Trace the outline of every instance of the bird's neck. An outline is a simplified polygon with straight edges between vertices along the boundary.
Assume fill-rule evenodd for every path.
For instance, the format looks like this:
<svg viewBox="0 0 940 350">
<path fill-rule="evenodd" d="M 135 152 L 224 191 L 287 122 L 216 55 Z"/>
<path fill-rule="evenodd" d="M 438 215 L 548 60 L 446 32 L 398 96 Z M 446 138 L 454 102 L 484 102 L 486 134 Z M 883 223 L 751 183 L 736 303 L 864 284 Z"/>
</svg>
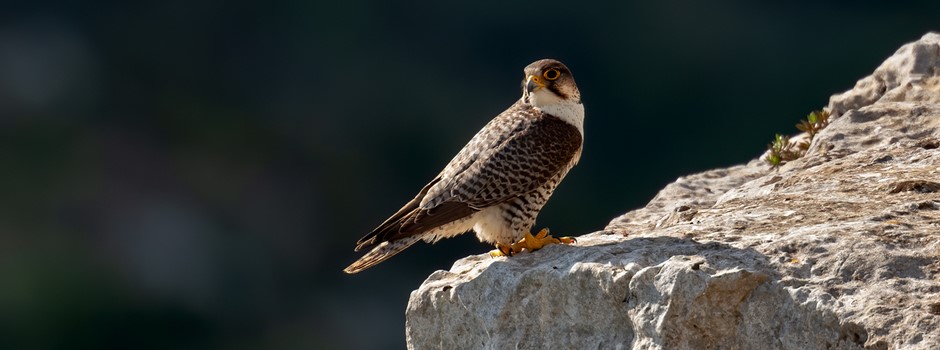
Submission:
<svg viewBox="0 0 940 350">
<path fill-rule="evenodd" d="M 583 104 L 572 101 L 563 100 L 550 104 L 537 107 L 543 112 L 556 117 L 576 127 L 583 138 L 584 132 L 583 133 L 584 110 Z"/>
</svg>

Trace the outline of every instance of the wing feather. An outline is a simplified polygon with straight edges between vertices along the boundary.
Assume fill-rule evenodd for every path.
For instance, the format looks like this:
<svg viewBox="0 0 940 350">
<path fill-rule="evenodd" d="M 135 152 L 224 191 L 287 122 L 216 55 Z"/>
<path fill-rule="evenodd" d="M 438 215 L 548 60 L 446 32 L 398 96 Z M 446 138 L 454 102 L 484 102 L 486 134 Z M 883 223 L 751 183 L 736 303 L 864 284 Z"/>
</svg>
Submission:
<svg viewBox="0 0 940 350">
<path fill-rule="evenodd" d="M 480 151 L 462 166 L 460 172 L 450 174 L 442 173 L 442 179 L 430 188 L 428 194 L 422 202 L 422 207 L 434 207 L 435 201 L 444 202 L 455 201 L 468 204 L 471 208 L 480 209 L 500 203 L 537 189 L 567 167 L 571 166 L 582 145 L 582 137 L 577 128 L 555 117 L 543 113 L 526 105 L 519 105 L 519 108 L 510 109 L 514 117 L 501 128 L 512 131 L 502 133 L 501 137 L 493 137 L 481 147 L 476 147 Z"/>
<path fill-rule="evenodd" d="M 495 118 L 476 134 L 439 175 L 421 190 L 418 195 L 373 231 L 358 241 L 356 251 L 372 247 L 386 241 L 394 241 L 413 236 L 469 216 L 484 208 L 500 203 L 537 189 L 561 171 L 571 166 L 582 145 L 582 137 L 577 128 L 559 119 L 544 113 L 520 101 Z"/>
<path fill-rule="evenodd" d="M 417 196 L 406 204 L 397 212 L 371 232 L 358 241 L 355 251 L 373 247 L 385 241 L 393 241 L 414 235 L 460 219 L 470 215 L 476 211 L 465 204 L 456 202 L 447 202 L 432 208 L 422 209 L 419 204 L 430 188 L 440 180 L 439 176 L 433 180 L 421 190 Z"/>
</svg>

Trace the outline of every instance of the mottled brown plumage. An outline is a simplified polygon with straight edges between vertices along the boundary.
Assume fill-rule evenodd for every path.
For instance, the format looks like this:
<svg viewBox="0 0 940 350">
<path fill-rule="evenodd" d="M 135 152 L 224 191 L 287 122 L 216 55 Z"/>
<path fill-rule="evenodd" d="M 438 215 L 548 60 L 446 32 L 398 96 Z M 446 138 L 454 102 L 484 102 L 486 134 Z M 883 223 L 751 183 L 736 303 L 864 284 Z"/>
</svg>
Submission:
<svg viewBox="0 0 940 350">
<path fill-rule="evenodd" d="M 540 60 L 526 67 L 522 98 L 487 124 L 450 162 L 440 174 L 420 191 L 418 195 L 382 224 L 357 242 L 356 250 L 373 249 L 343 271 L 354 274 L 381 262 L 420 240 L 431 242 L 458 235 L 473 229 L 482 241 L 494 243 L 503 251 L 530 231 L 537 215 L 556 187 L 580 157 L 583 138 L 583 108 L 577 87 L 567 67 L 555 60 Z"/>
</svg>

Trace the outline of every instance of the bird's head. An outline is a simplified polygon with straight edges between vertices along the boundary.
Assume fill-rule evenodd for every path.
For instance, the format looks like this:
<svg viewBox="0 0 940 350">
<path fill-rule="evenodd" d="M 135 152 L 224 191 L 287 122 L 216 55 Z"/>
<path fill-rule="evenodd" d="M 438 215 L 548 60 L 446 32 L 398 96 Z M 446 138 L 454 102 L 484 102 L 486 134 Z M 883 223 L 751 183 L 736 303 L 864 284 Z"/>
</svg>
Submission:
<svg viewBox="0 0 940 350">
<path fill-rule="evenodd" d="M 570 71 L 563 63 L 553 59 L 543 59 L 532 63 L 524 69 L 525 77 L 522 83 L 523 87 L 523 98 L 525 102 L 537 107 L 542 108 L 561 103 L 572 103 L 581 104 L 580 92 Z"/>
</svg>

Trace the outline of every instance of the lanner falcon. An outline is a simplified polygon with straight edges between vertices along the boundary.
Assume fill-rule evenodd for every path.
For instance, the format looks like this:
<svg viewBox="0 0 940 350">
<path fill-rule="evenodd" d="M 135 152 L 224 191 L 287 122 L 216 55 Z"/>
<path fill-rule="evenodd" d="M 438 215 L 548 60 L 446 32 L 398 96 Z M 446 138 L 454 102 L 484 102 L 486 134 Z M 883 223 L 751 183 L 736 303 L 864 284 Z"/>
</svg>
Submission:
<svg viewBox="0 0 940 350">
<path fill-rule="evenodd" d="M 447 165 L 442 172 L 421 190 L 416 197 L 370 233 L 359 240 L 355 250 L 372 249 L 343 271 L 352 274 L 367 269 L 393 256 L 420 240 L 431 243 L 473 230 L 481 241 L 495 244 L 494 256 L 509 255 L 526 250 L 531 251 L 553 243 L 573 243 L 573 239 L 566 237 L 554 238 L 544 229 L 534 236 L 530 232 L 538 213 L 570 169 L 579 161 L 582 149 L 584 111 L 579 91 L 570 70 L 558 60 L 542 59 L 524 68 L 523 93 L 521 99 L 490 121 Z"/>
</svg>

